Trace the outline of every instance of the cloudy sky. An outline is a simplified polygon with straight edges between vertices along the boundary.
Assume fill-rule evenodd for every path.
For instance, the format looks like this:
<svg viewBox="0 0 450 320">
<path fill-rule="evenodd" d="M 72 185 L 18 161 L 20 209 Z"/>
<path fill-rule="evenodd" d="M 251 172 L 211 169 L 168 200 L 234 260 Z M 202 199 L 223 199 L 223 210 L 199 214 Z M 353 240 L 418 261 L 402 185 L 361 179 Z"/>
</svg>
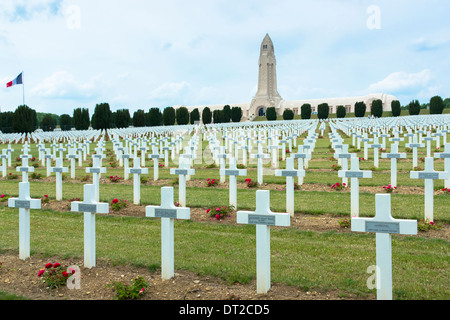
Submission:
<svg viewBox="0 0 450 320">
<path fill-rule="evenodd" d="M 23 71 L 25 103 L 37 111 L 72 115 L 75 107 L 89 108 L 92 113 L 96 103 L 108 102 L 113 110 L 127 108 L 131 112 L 156 106 L 226 104 L 250 102 L 256 90 L 260 44 L 267 32 L 272 39 L 276 54 L 279 92 L 284 99 L 291 100 L 356 96 L 380 92 L 395 95 L 404 106 L 414 98 L 425 104 L 433 96 L 450 97 L 450 26 L 448 22 L 449 0 L 398 0 L 394 1 L 336 0 L 301 1 L 297 0 L 127 0 L 0 0 L 0 111 L 14 111 L 22 102 L 22 85 L 6 88 L 6 84 Z"/>
</svg>

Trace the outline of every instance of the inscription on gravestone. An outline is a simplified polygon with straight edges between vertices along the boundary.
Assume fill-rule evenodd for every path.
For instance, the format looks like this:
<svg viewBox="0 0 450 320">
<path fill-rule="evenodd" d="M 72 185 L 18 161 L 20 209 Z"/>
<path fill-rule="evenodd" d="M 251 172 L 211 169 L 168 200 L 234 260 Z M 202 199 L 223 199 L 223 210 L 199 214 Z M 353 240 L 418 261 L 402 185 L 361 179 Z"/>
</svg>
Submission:
<svg viewBox="0 0 450 320">
<path fill-rule="evenodd" d="M 96 205 L 94 204 L 81 204 L 80 202 L 78 209 L 79 212 L 89 212 L 91 213 L 96 212 Z"/>
<path fill-rule="evenodd" d="M 439 173 L 431 173 L 419 172 L 419 176 L 418 174 L 419 179 L 439 179 Z"/>
<path fill-rule="evenodd" d="M 363 178 L 363 172 L 346 172 L 346 177 L 349 178 Z"/>
<path fill-rule="evenodd" d="M 176 219 L 177 217 L 177 213 L 176 209 L 168 209 L 156 208 L 155 211 L 155 217 L 164 218 L 171 218 Z"/>
<path fill-rule="evenodd" d="M 384 233 L 388 233 L 399 234 L 400 232 L 399 227 L 399 223 L 391 222 L 382 222 L 370 221 L 366 221 L 366 232 Z"/>
<path fill-rule="evenodd" d="M 275 216 L 265 215 L 249 215 L 248 218 L 248 222 L 249 224 L 264 225 L 275 225 Z"/>
<path fill-rule="evenodd" d="M 18 200 L 16 200 L 15 203 L 15 207 L 18 208 L 22 208 L 29 209 L 30 207 L 30 201 Z"/>
</svg>

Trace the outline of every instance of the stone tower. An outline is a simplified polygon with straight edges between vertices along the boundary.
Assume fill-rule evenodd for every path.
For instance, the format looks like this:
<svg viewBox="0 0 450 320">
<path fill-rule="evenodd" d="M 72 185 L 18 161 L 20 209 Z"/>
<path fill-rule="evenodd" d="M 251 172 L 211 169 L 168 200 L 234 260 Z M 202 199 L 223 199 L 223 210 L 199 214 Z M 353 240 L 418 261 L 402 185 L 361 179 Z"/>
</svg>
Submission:
<svg viewBox="0 0 450 320">
<path fill-rule="evenodd" d="M 282 99 L 278 92 L 277 87 L 276 64 L 273 42 L 267 33 L 261 45 L 259 63 L 259 67 L 258 90 L 251 103 L 249 110 L 249 116 L 254 115 L 256 116 L 265 115 L 267 107 L 274 107 L 278 109 L 282 100 Z"/>
</svg>

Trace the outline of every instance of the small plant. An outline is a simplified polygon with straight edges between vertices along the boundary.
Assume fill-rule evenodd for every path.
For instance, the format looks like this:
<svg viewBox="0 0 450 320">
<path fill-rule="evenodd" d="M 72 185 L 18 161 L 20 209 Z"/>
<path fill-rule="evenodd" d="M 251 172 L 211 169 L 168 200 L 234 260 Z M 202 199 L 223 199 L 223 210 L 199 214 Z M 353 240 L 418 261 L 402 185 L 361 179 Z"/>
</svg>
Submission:
<svg viewBox="0 0 450 320">
<path fill-rule="evenodd" d="M 211 179 L 209 178 L 205 181 L 207 181 L 207 186 L 210 187 L 217 186 L 218 184 L 218 183 L 215 179 Z"/>
<path fill-rule="evenodd" d="M 246 184 L 247 182 L 247 187 L 250 188 L 256 187 L 257 186 L 257 182 L 253 181 L 249 178 L 248 178 L 246 179 L 245 180 Z"/>
<path fill-rule="evenodd" d="M 171 184 L 172 186 L 180 184 L 179 183 L 179 178 L 175 178 L 177 179 L 172 180 Z"/>
<path fill-rule="evenodd" d="M 334 184 L 331 186 L 331 190 L 332 189 L 339 191 L 343 189 L 345 186 L 346 188 L 346 183 L 342 183 L 342 184 L 338 182 Z"/>
<path fill-rule="evenodd" d="M 421 171 L 424 170 L 420 167 L 415 167 L 414 166 L 413 171 Z"/>
<path fill-rule="evenodd" d="M 245 169 L 245 166 L 242 164 L 237 164 L 236 168 L 237 166 L 237 169 Z"/>
<path fill-rule="evenodd" d="M 443 188 L 442 190 L 444 193 L 445 194 L 450 195 L 450 188 Z"/>
<path fill-rule="evenodd" d="M 217 167 L 215 163 L 214 162 L 206 166 L 206 168 L 216 168 Z"/>
<path fill-rule="evenodd" d="M 366 159 L 362 157 L 359 157 L 359 161 L 366 161 Z"/>
<path fill-rule="evenodd" d="M 417 226 L 419 231 L 423 231 L 425 232 L 431 230 L 438 230 L 442 228 L 442 227 L 440 224 L 428 221 L 429 220 L 422 219 L 424 220 L 419 220 Z"/>
<path fill-rule="evenodd" d="M 63 266 L 59 263 L 47 263 L 44 269 L 41 269 L 38 273 L 38 277 L 42 278 L 42 280 L 46 285 L 49 289 L 58 288 L 62 286 L 66 285 L 68 277 L 75 273 L 75 270 L 71 268 L 69 271 L 67 267 Z"/>
<path fill-rule="evenodd" d="M 140 180 L 141 184 L 145 184 L 150 181 L 149 177 L 141 175 L 140 178 Z"/>
<path fill-rule="evenodd" d="M 18 175 L 16 174 L 9 173 L 9 175 L 7 177 L 8 180 L 13 180 L 18 179 Z"/>
<path fill-rule="evenodd" d="M 49 203 L 49 199 L 48 195 L 44 195 L 41 199 L 41 204 L 44 204 Z"/>
<path fill-rule="evenodd" d="M 109 164 L 111 168 L 116 168 L 117 166 L 117 162 L 110 162 Z"/>
<path fill-rule="evenodd" d="M 111 176 L 109 177 L 110 181 L 115 183 L 119 182 L 122 178 L 117 175 L 113 176 Z"/>
<path fill-rule="evenodd" d="M 332 165 L 331 169 L 335 170 L 336 171 L 340 170 L 342 167 L 338 165 Z"/>
<path fill-rule="evenodd" d="M 116 300 L 133 300 L 141 298 L 143 296 L 145 288 L 149 287 L 148 283 L 144 279 L 142 276 L 140 276 L 132 280 L 131 286 L 118 281 L 114 281 L 106 287 L 112 287 L 116 294 Z"/>
<path fill-rule="evenodd" d="M 396 186 L 392 186 L 391 184 L 386 185 L 388 186 L 383 186 L 383 190 L 384 189 L 386 193 L 391 193 L 398 188 Z"/>
<path fill-rule="evenodd" d="M 159 167 L 160 168 L 164 168 L 164 164 L 158 163 Z"/>
<path fill-rule="evenodd" d="M 210 217 L 215 219 L 217 220 L 221 220 L 227 217 L 230 217 L 233 212 L 234 208 L 233 206 L 225 207 L 227 206 L 220 206 L 222 207 L 217 207 L 214 209 L 208 208 L 206 211 L 206 213 L 210 215 Z"/>
<path fill-rule="evenodd" d="M 83 183 L 84 182 L 90 181 L 90 176 L 88 175 L 86 175 L 84 176 L 80 179 Z"/>
<path fill-rule="evenodd" d="M 408 147 L 404 150 L 408 153 L 412 153 L 413 151 L 413 149 Z"/>
<path fill-rule="evenodd" d="M 120 200 L 116 198 L 111 201 L 111 207 L 114 211 L 118 211 L 123 208 L 128 206 L 128 201 L 126 200 Z"/>
<path fill-rule="evenodd" d="M 31 165 L 35 168 L 38 168 L 39 167 L 39 163 L 37 162 L 36 162 Z"/>
<path fill-rule="evenodd" d="M 421 157 L 420 156 L 419 161 L 423 163 L 424 161 L 425 163 L 425 158 Z"/>
<path fill-rule="evenodd" d="M 340 227 L 343 228 L 350 228 L 351 226 L 351 219 L 349 218 L 345 218 L 338 221 Z"/>
<path fill-rule="evenodd" d="M 9 197 L 7 195 L 3 194 L 1 195 L 0 196 L 0 202 L 7 202 Z"/>
<path fill-rule="evenodd" d="M 30 177 L 30 178 L 35 180 L 40 179 L 42 178 L 42 174 L 33 172 Z"/>
</svg>

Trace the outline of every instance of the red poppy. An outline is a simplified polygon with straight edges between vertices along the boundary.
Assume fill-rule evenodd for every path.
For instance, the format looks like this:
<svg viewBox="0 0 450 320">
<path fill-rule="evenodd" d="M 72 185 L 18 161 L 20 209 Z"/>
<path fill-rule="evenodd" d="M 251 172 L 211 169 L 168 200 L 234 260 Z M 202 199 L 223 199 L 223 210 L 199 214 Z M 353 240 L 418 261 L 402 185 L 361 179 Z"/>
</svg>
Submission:
<svg viewBox="0 0 450 320">
<path fill-rule="evenodd" d="M 56 268 L 61 266 L 60 263 L 57 263 L 53 264 L 53 267 Z"/>
<path fill-rule="evenodd" d="M 45 265 L 45 269 L 46 267 L 47 269 L 52 267 L 54 265 L 52 263 L 48 263 Z"/>
<path fill-rule="evenodd" d="M 43 269 L 38 272 L 38 277 L 40 277 L 44 274 L 45 270 Z"/>
<path fill-rule="evenodd" d="M 113 204 L 118 203 L 119 200 L 117 199 L 113 199 L 112 202 Z"/>
</svg>

